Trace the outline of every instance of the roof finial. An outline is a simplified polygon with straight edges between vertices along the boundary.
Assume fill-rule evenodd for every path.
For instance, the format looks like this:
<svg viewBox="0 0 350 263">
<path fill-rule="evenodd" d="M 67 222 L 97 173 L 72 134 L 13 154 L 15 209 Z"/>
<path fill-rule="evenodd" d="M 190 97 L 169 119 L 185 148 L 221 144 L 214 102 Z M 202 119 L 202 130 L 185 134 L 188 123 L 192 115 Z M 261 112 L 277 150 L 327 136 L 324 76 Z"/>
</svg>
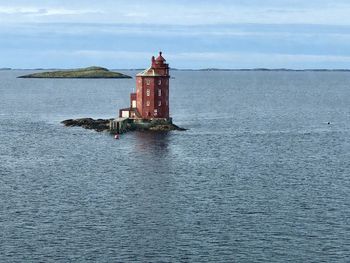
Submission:
<svg viewBox="0 0 350 263">
<path fill-rule="evenodd" d="M 159 55 L 162 56 L 162 51 L 161 52 L 160 50 Z"/>
</svg>

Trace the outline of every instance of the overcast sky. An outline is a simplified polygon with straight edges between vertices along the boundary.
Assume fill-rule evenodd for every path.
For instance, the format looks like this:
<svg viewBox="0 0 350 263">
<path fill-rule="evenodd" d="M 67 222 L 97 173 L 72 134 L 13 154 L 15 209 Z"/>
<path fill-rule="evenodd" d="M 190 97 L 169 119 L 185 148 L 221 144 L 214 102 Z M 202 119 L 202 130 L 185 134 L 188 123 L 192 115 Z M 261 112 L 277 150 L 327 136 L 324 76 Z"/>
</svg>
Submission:
<svg viewBox="0 0 350 263">
<path fill-rule="evenodd" d="M 13 0 L 0 3 L 0 67 L 27 68 L 66 68 L 98 65 L 110 68 L 143 68 L 149 65 L 149 57 L 161 50 L 172 67 L 181 68 L 205 68 L 209 67 L 230 68 L 255 68 L 259 67 L 274 68 L 350 68 L 350 0 L 345 0 L 206 0 L 196 1 L 180 0 L 174 1 L 102 0 L 96 1 L 68 0 Z"/>
</svg>

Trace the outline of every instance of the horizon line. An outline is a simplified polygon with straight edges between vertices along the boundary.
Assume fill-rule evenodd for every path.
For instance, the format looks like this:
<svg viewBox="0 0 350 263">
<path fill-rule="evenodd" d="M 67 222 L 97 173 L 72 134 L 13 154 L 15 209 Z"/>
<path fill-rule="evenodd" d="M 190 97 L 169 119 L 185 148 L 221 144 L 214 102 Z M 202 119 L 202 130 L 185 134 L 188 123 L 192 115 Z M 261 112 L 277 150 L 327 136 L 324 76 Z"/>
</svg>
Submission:
<svg viewBox="0 0 350 263">
<path fill-rule="evenodd" d="M 208 67 L 210 68 L 170 68 L 170 70 L 177 71 L 350 71 L 350 68 L 306 68 L 302 69 L 288 68 L 237 68 L 212 68 Z M 84 68 L 86 67 L 68 68 L 55 67 L 45 68 L 18 68 L 4 67 L 0 67 L 0 71 L 13 70 L 68 70 L 80 68 Z M 111 70 L 144 70 L 144 68 L 108 68 Z"/>
</svg>

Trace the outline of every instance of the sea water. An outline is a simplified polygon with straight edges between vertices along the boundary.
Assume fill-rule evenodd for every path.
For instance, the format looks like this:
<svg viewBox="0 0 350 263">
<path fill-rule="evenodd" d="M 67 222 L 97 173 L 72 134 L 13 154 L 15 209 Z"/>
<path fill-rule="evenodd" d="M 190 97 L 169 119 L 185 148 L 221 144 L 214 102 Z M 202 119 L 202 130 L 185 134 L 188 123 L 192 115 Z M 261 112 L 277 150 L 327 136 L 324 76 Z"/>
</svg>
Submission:
<svg viewBox="0 0 350 263">
<path fill-rule="evenodd" d="M 170 108 L 174 123 L 189 130 L 165 133 L 137 132 L 124 133 L 118 141 L 112 135 L 79 128 L 68 128 L 59 123 L 63 120 L 82 117 L 107 118 L 117 116 L 118 109 L 129 105 L 129 95 L 135 87 L 135 79 L 94 80 L 42 79 L 19 79 L 15 77 L 32 71 L 0 71 L 0 262 L 350 262 L 350 72 L 279 72 L 173 71 L 170 83 Z M 122 72 L 134 76 L 137 71 L 126 71 Z"/>
</svg>

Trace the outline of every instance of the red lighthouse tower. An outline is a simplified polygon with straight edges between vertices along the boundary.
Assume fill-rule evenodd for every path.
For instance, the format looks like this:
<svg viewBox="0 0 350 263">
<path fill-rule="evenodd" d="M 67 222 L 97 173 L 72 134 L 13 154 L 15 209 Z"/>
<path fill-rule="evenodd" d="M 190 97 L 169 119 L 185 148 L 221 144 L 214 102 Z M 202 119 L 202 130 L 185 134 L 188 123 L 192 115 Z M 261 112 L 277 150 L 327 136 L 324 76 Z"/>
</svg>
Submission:
<svg viewBox="0 0 350 263">
<path fill-rule="evenodd" d="M 153 55 L 151 62 L 151 66 L 145 70 L 136 75 L 136 93 L 132 93 L 130 97 L 130 108 L 120 110 L 120 117 L 126 117 L 134 119 L 144 119 L 148 120 L 155 119 L 169 119 L 169 66 L 162 55 L 162 52 L 159 52 L 159 56 L 156 59 Z"/>
</svg>

